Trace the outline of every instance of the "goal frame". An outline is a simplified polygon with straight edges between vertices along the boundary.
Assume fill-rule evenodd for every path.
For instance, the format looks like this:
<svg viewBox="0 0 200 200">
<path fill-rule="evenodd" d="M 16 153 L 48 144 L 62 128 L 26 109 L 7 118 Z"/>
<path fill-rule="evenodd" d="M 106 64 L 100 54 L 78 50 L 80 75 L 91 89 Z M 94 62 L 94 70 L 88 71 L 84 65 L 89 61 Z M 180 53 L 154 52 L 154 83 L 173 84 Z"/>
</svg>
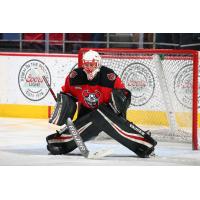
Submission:
<svg viewBox="0 0 200 200">
<path fill-rule="evenodd" d="M 141 53 L 162 54 L 188 54 L 192 55 L 193 65 L 193 80 L 192 107 L 192 149 L 194 150 L 198 150 L 198 68 L 199 64 L 198 57 L 198 51 L 192 50 L 187 50 L 167 49 L 135 49 L 117 48 L 82 48 L 79 50 L 78 57 L 78 66 L 81 67 L 82 65 L 82 59 L 84 52 L 91 50 L 97 51 L 101 53 L 102 52 L 111 52 L 115 53 L 119 52 L 124 53 Z"/>
</svg>

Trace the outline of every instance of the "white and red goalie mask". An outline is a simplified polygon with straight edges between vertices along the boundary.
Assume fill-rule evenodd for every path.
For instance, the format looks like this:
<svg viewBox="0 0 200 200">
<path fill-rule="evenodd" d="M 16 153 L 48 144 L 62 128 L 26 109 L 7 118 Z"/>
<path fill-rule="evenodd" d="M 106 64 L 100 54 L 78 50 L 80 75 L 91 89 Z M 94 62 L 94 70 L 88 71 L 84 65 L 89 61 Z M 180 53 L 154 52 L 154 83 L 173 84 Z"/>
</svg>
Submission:
<svg viewBox="0 0 200 200">
<path fill-rule="evenodd" d="M 83 63 L 82 68 L 83 66 L 83 71 L 86 73 L 88 80 L 92 80 L 100 70 L 101 64 L 101 58 L 99 54 L 96 51 L 90 50 L 84 54 L 83 57 Z"/>
</svg>

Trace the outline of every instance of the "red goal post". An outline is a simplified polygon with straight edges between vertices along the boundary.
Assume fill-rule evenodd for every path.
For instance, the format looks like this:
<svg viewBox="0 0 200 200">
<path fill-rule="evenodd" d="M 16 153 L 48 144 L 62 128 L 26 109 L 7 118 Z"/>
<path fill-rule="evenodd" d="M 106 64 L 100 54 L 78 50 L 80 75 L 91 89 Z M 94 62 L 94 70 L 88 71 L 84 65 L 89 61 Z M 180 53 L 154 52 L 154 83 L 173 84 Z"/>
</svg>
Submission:
<svg viewBox="0 0 200 200">
<path fill-rule="evenodd" d="M 149 123 L 156 115 L 157 124 L 161 124 L 165 122 L 158 122 L 162 113 L 156 109 L 160 106 L 162 111 L 162 106 L 159 105 L 160 101 L 164 101 L 163 102 L 167 115 L 168 122 L 166 122 L 171 128 L 171 137 L 175 129 L 181 129 L 181 134 L 187 132 L 181 126 L 185 126 L 184 123 L 191 120 L 191 141 L 193 150 L 198 150 L 198 65 L 198 51 L 192 50 L 182 50 L 160 49 L 132 49 L 110 48 L 82 48 L 79 50 L 78 61 L 78 66 L 82 67 L 82 57 L 85 52 L 89 50 L 95 50 L 102 56 L 102 64 L 113 69 L 125 82 L 126 87 L 132 91 L 132 106 L 133 110 L 138 110 L 138 114 L 134 114 L 135 118 L 141 115 L 148 120 L 144 123 Z M 156 92 L 157 89 L 160 92 Z M 188 114 L 191 110 L 191 114 Z M 149 115 L 150 112 L 153 115 Z M 143 122 L 142 120 L 138 122 Z M 143 110 L 144 107 L 145 113 Z M 163 99 L 159 100 L 159 98 Z"/>
</svg>

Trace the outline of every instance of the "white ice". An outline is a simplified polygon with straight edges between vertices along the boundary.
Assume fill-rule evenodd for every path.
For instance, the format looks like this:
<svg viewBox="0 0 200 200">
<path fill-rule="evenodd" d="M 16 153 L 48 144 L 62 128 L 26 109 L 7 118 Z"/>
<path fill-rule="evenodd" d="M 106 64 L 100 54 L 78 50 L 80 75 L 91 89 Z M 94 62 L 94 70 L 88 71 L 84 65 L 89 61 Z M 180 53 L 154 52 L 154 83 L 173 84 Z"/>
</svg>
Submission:
<svg viewBox="0 0 200 200">
<path fill-rule="evenodd" d="M 158 142 L 155 152 L 156 156 L 149 158 L 139 158 L 132 152 L 115 141 L 113 140 L 93 140 L 86 143 L 87 147 L 92 153 L 102 149 L 110 149 L 114 152 L 108 156 L 98 160 L 86 159 L 80 153 L 78 149 L 75 150 L 69 154 L 65 155 L 50 155 L 46 149 L 46 143 L 45 139 L 47 135 L 54 133 L 57 127 L 53 125 L 48 124 L 48 121 L 44 119 L 31 119 L 9 118 L 0 118 L 0 166 L 72 166 L 183 166 L 181 165 L 200 166 L 200 150 L 194 152 L 191 148 L 191 144 Z"/>
</svg>

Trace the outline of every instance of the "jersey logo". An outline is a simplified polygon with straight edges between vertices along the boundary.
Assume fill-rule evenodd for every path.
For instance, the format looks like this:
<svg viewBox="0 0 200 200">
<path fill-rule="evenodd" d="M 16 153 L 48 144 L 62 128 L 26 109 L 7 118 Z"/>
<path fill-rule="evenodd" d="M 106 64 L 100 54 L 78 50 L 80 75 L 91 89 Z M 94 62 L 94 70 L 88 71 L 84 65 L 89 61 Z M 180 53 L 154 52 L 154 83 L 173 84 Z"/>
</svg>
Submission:
<svg viewBox="0 0 200 200">
<path fill-rule="evenodd" d="M 116 75 L 114 73 L 111 73 L 107 74 L 107 76 L 110 81 L 114 81 L 116 79 Z"/>
<path fill-rule="evenodd" d="M 70 78 L 75 78 L 77 76 L 77 72 L 76 71 L 72 71 L 70 74 Z"/>
<path fill-rule="evenodd" d="M 99 99 L 101 95 L 101 93 L 97 90 L 96 89 L 94 93 L 90 93 L 88 90 L 84 90 L 82 93 L 83 96 L 86 104 L 91 108 L 93 109 L 98 107 L 99 103 Z"/>
</svg>

